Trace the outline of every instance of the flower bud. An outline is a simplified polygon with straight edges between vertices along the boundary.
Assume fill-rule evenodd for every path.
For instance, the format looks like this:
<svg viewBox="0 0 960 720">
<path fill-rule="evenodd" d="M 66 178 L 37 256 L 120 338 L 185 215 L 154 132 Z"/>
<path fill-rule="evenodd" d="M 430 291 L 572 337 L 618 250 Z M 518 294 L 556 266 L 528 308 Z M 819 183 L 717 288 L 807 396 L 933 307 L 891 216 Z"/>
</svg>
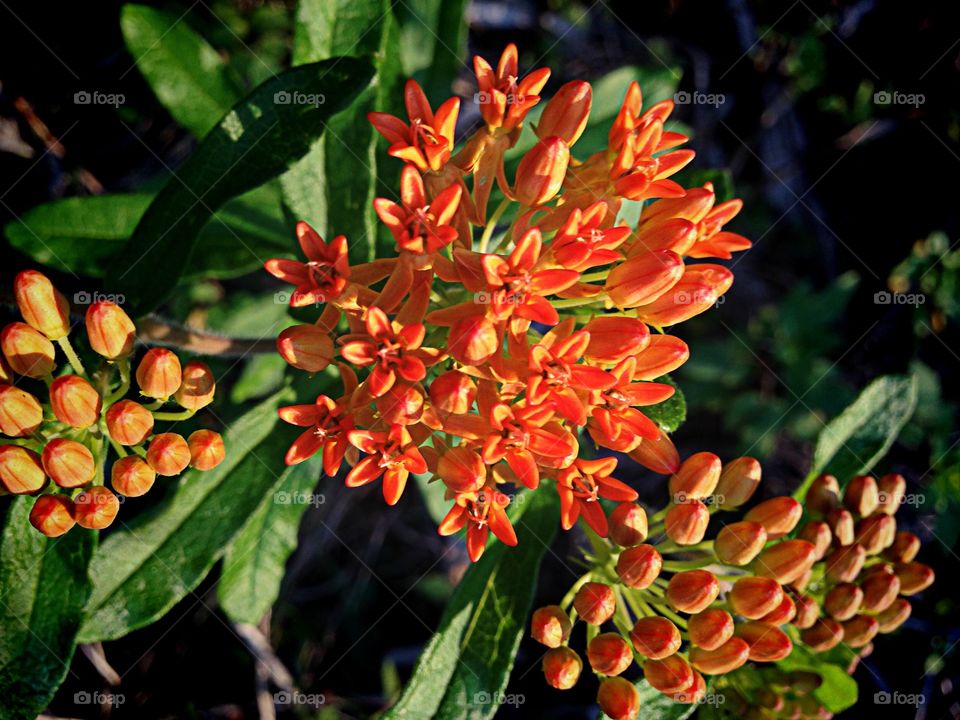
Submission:
<svg viewBox="0 0 960 720">
<path fill-rule="evenodd" d="M 632 308 L 650 303 L 671 289 L 683 276 L 684 264 L 682 258 L 672 251 L 656 251 L 636 256 L 614 266 L 609 273 L 604 287 L 613 304 L 621 308 Z"/>
<path fill-rule="evenodd" d="M 616 594 L 610 586 L 603 583 L 593 582 L 588 582 L 579 589 L 574 598 L 573 604 L 579 616 L 586 622 L 593 625 L 601 625 L 612 617 L 616 608 Z"/>
<path fill-rule="evenodd" d="M 501 342 L 495 327 L 488 319 L 482 316 L 470 316 L 459 320 L 450 328 L 447 350 L 453 358 L 464 365 L 473 366 L 481 365 L 500 350 Z"/>
<path fill-rule="evenodd" d="M 7 384 L 14 382 L 15 378 L 15 374 L 4 357 L 0 352 L 0 383 Z"/>
<path fill-rule="evenodd" d="M 646 439 L 642 440 L 639 445 L 628 453 L 630 457 L 643 466 L 658 474 L 667 474 L 675 472 L 680 466 L 679 455 L 672 441 L 666 433 L 661 430 L 659 438 L 653 441 Z"/>
<path fill-rule="evenodd" d="M 793 644 L 789 637 L 780 629 L 761 622 L 749 622 L 737 625 L 735 632 L 737 637 L 744 640 L 749 646 L 749 660 L 756 662 L 775 662 L 785 658 L 792 652 Z"/>
<path fill-rule="evenodd" d="M 891 516 L 896 513 L 903 501 L 906 491 L 906 482 L 903 476 L 895 473 L 882 476 L 878 482 L 878 506 L 876 512 Z"/>
<path fill-rule="evenodd" d="M 29 435 L 41 425 L 43 420 L 43 410 L 38 400 L 31 394 L 17 387 L 10 385 L 0 385 L 0 433 L 10 437 L 23 437 Z"/>
<path fill-rule="evenodd" d="M 408 425 L 418 422 L 423 415 L 424 398 L 419 386 L 412 385 L 402 381 L 394 383 L 387 391 L 375 399 L 375 405 L 383 421 L 389 425 L 397 424 Z"/>
<path fill-rule="evenodd" d="M 589 321 L 583 329 L 589 333 L 590 340 L 584 355 L 590 361 L 613 364 L 642 351 L 650 343 L 650 333 L 647 324 L 635 318 L 616 317 L 600 315 Z"/>
<path fill-rule="evenodd" d="M 792 622 L 798 629 L 805 629 L 811 627 L 820 616 L 820 607 L 816 600 L 807 595 L 799 594 L 795 598 L 796 615 Z"/>
<path fill-rule="evenodd" d="M 610 632 L 600 634 L 593 638 L 588 645 L 587 656 L 591 668 L 597 673 L 608 676 L 615 676 L 620 674 L 628 668 L 633 662 L 633 653 L 628 643 L 617 633 Z"/>
<path fill-rule="evenodd" d="M 41 457 L 44 470 L 60 487 L 73 488 L 85 485 L 93 480 L 95 473 L 95 460 L 89 449 L 80 443 L 69 439 L 58 438 L 48 441 L 44 448 Z"/>
<path fill-rule="evenodd" d="M 37 492 L 43 488 L 47 480 L 39 455 L 31 450 L 16 445 L 0 445 L 0 483 L 7 492 L 14 494 L 29 494 Z"/>
<path fill-rule="evenodd" d="M 676 474 L 672 475 L 669 481 L 669 491 L 674 503 L 681 504 L 693 500 L 701 500 L 711 495 L 719 482 L 722 465 L 720 459 L 714 453 L 702 452 L 692 455 L 684 461 Z"/>
<path fill-rule="evenodd" d="M 872 573 L 865 578 L 861 584 L 863 592 L 863 611 L 871 613 L 879 613 L 885 610 L 893 603 L 900 591 L 901 585 L 899 577 L 886 567 L 881 571 Z"/>
<path fill-rule="evenodd" d="M 769 540 L 776 539 L 792 531 L 799 521 L 803 513 L 803 506 L 791 497 L 782 496 L 770 499 L 759 504 L 746 513 L 743 519 L 758 522 L 765 527 Z"/>
<path fill-rule="evenodd" d="M 826 521 L 838 545 L 842 546 L 846 546 L 854 542 L 855 532 L 853 515 L 847 510 L 841 507 L 837 507 L 830 511 L 826 515 Z"/>
<path fill-rule="evenodd" d="M 329 334 L 317 326 L 310 324 L 301 324 L 289 327 L 283 330 L 277 338 L 276 344 L 278 352 L 288 364 L 295 368 L 313 373 L 323 371 L 334 358 L 334 345 L 333 340 Z"/>
<path fill-rule="evenodd" d="M 181 384 L 174 395 L 176 402 L 181 406 L 189 410 L 198 410 L 210 404 L 214 398 L 216 383 L 214 375 L 207 365 L 198 361 L 190 361 L 183 367 Z"/>
<path fill-rule="evenodd" d="M 638 503 L 620 503 L 612 511 L 609 518 L 609 538 L 615 543 L 623 547 L 631 547 L 641 544 L 646 540 L 648 532 L 648 520 L 646 512 Z"/>
<path fill-rule="evenodd" d="M 145 407 L 131 400 L 121 400 L 110 407 L 105 414 L 105 418 L 109 435 L 116 442 L 122 445 L 129 446 L 138 445 L 147 439 L 154 427 L 154 417 Z"/>
<path fill-rule="evenodd" d="M 705 535 L 709 522 L 710 516 L 708 508 L 701 501 L 696 500 L 678 505 L 673 505 L 668 511 L 664 519 L 664 527 L 666 535 L 678 545 L 692 545 L 701 542 Z"/>
<path fill-rule="evenodd" d="M 563 85 L 546 105 L 536 127 L 536 135 L 542 139 L 557 135 L 569 146 L 573 145 L 582 134 L 586 126 L 592 102 L 592 89 L 589 82 L 574 80 Z"/>
<path fill-rule="evenodd" d="M 824 599 L 824 610 L 837 621 L 846 621 L 853 617 L 860 611 L 865 595 L 859 586 L 847 582 L 838 584 L 828 591 Z"/>
<path fill-rule="evenodd" d="M 838 582 L 851 582 L 855 580 L 863 566 L 866 555 L 864 548 L 858 544 L 852 544 L 845 547 L 838 548 L 829 553 L 824 560 L 827 576 L 831 579 Z"/>
<path fill-rule="evenodd" d="M 719 532 L 714 542 L 714 551 L 718 559 L 725 564 L 740 566 L 750 563 L 760 553 L 767 541 L 767 534 L 764 528 L 760 523 L 751 521 L 738 521 L 725 526 Z"/>
<path fill-rule="evenodd" d="M 761 481 L 762 471 L 760 463 L 752 457 L 740 457 L 724 465 L 715 491 L 718 506 L 722 509 L 727 510 L 734 509 L 746 503 L 753 495 Z"/>
<path fill-rule="evenodd" d="M 637 381 L 646 380 L 654 380 L 679 368 L 689 359 L 689 348 L 686 343 L 674 336 L 661 334 L 651 336 L 645 349 L 635 355 L 637 363 L 633 379 Z"/>
<path fill-rule="evenodd" d="M 92 303 L 86 312 L 85 323 L 90 345 L 95 352 L 112 361 L 129 355 L 133 353 L 136 329 L 128 315 L 116 304 L 106 301 Z"/>
<path fill-rule="evenodd" d="M 549 648 L 559 648 L 569 637 L 572 626 L 570 619 L 560 606 L 551 605 L 539 608 L 533 613 L 531 621 L 531 634 L 534 639 Z"/>
<path fill-rule="evenodd" d="M 809 488 L 804 499 L 804 503 L 810 513 L 817 515 L 824 515 L 840 504 L 840 491 L 839 484 L 835 476 L 823 474 L 816 478 Z"/>
<path fill-rule="evenodd" d="M 664 327 L 681 323 L 706 311 L 716 304 L 718 298 L 729 288 L 733 281 L 733 273 L 723 266 L 704 263 L 686 265 L 681 279 L 668 292 L 661 295 L 653 301 L 638 308 L 636 317 L 656 327 Z"/>
<path fill-rule="evenodd" d="M 749 660 L 750 646 L 744 639 L 737 637 L 732 637 L 716 648 L 710 651 L 700 647 L 692 647 L 689 653 L 690 661 L 700 672 L 710 675 L 726 674 L 741 667 Z"/>
<path fill-rule="evenodd" d="M 910 562 L 896 565 L 894 570 L 901 583 L 900 594 L 908 596 L 918 593 L 930 586 L 934 581 L 935 577 L 933 569 L 926 565 L 916 562 Z"/>
<path fill-rule="evenodd" d="M 662 557 L 654 546 L 647 544 L 643 544 L 626 549 L 621 553 L 616 564 L 616 572 L 621 582 L 626 586 L 637 589 L 644 589 L 650 586 L 659 575 L 662 568 Z"/>
<path fill-rule="evenodd" d="M 918 553 L 921 546 L 920 538 L 916 535 L 907 531 L 900 531 L 896 533 L 893 544 L 885 550 L 884 557 L 892 562 L 903 563 L 912 561 Z"/>
<path fill-rule="evenodd" d="M 861 517 L 865 517 L 873 513 L 879 505 L 879 490 L 875 479 L 868 475 L 855 476 L 848 484 L 843 494 L 843 503 L 851 512 Z"/>
<path fill-rule="evenodd" d="M 630 638 L 635 650 L 644 657 L 654 660 L 659 660 L 670 656 L 677 652 L 681 644 L 681 635 L 676 625 L 668 619 L 660 616 L 651 616 L 638 619 L 630 633 Z"/>
<path fill-rule="evenodd" d="M 805 540 L 813 544 L 815 548 L 815 561 L 821 560 L 829 549 L 833 538 L 832 533 L 828 524 L 824 522 L 816 521 L 811 521 L 802 527 L 797 536 L 800 539 Z"/>
<path fill-rule="evenodd" d="M 520 204 L 527 207 L 534 207 L 548 202 L 556 196 L 562 186 L 570 159 L 569 147 L 561 137 L 553 136 L 541 140 L 529 151 L 523 157 L 517 167 L 514 195 Z"/>
<path fill-rule="evenodd" d="M 479 453 L 461 445 L 447 450 L 439 459 L 437 473 L 448 488 L 457 493 L 474 491 L 483 486 L 487 476 L 487 469 Z"/>
<path fill-rule="evenodd" d="M 80 429 L 87 428 L 95 424 L 99 420 L 102 404 L 101 396 L 88 381 L 76 375 L 64 375 L 53 381 L 49 389 L 51 407 L 58 420 L 72 427 Z"/>
<path fill-rule="evenodd" d="M 176 476 L 185 470 L 191 461 L 191 451 L 186 441 L 181 435 L 174 433 L 162 433 L 154 436 L 147 450 L 146 460 L 148 464 L 159 476 Z"/>
<path fill-rule="evenodd" d="M 649 660 L 643 663 L 644 677 L 651 686 L 663 693 L 671 695 L 689 689 L 694 682 L 694 671 L 686 661 L 678 653 L 660 660 Z"/>
<path fill-rule="evenodd" d="M 879 623 L 879 632 L 885 634 L 892 632 L 901 626 L 910 616 L 912 609 L 910 602 L 902 598 L 897 598 L 888 608 L 877 615 L 877 619 Z"/>
<path fill-rule="evenodd" d="M 148 492 L 153 485 L 156 477 L 156 472 L 142 459 L 134 454 L 119 459 L 114 462 L 111 472 L 111 483 L 114 490 L 121 495 L 128 497 L 139 497 Z"/>
<path fill-rule="evenodd" d="M 736 581 L 727 596 L 730 607 L 733 612 L 750 620 L 756 620 L 775 610 L 780 604 L 783 598 L 783 591 L 781 585 L 773 578 L 747 576 Z"/>
<path fill-rule="evenodd" d="M 202 429 L 192 432 L 187 441 L 191 457 L 190 465 L 200 471 L 208 471 L 218 466 L 225 459 L 225 450 L 223 438 L 218 432 Z"/>
<path fill-rule="evenodd" d="M 57 340 L 66 336 L 70 328 L 69 305 L 65 297 L 55 289 L 50 280 L 40 272 L 32 270 L 26 270 L 19 273 L 14 280 L 14 287 L 17 305 L 25 322 L 51 340 Z"/>
<path fill-rule="evenodd" d="M 611 677 L 601 681 L 597 696 L 597 702 L 602 712 L 612 720 L 632 720 L 637 717 L 641 704 L 640 694 L 634 684 L 620 677 Z"/>
<path fill-rule="evenodd" d="M 688 613 L 698 613 L 706 609 L 719 595 L 720 587 L 717 579 L 710 571 L 699 569 L 675 573 L 670 580 L 666 592 L 667 601 L 678 611 Z"/>
<path fill-rule="evenodd" d="M 784 593 L 781 603 L 770 613 L 759 619 L 761 623 L 774 626 L 782 625 L 790 622 L 796 617 L 796 606 L 790 595 Z"/>
<path fill-rule="evenodd" d="M 38 497 L 35 502 L 29 516 L 30 523 L 39 531 L 48 537 L 58 537 L 69 531 L 76 524 L 73 515 L 73 502 L 63 495 L 55 494 L 46 494 Z"/>
<path fill-rule="evenodd" d="M 429 388 L 429 394 L 432 405 L 438 410 L 445 413 L 463 414 L 468 412 L 476 399 L 477 387 L 474 381 L 467 375 L 461 372 L 453 370 L 442 374 L 431 382 Z"/>
<path fill-rule="evenodd" d="M 880 627 L 880 623 L 876 618 L 865 615 L 859 615 L 842 624 L 844 632 L 843 642 L 851 648 L 858 648 L 863 647 L 872 641 L 879 631 Z"/>
<path fill-rule="evenodd" d="M 17 374 L 33 378 L 42 378 L 51 374 L 55 365 L 54 357 L 55 353 L 52 343 L 41 333 L 25 323 L 16 322 L 6 325 L 0 334 L 0 347 L 11 369 Z"/>
<path fill-rule="evenodd" d="M 734 635 L 734 622 L 732 616 L 724 610 L 717 608 L 703 610 L 689 618 L 687 632 L 692 644 L 707 651 L 716 650 Z"/>
<path fill-rule="evenodd" d="M 551 648 L 543 657 L 542 668 L 547 682 L 550 686 L 560 690 L 566 690 L 575 686 L 582 670 L 582 662 L 578 654 L 567 646 Z"/>
<path fill-rule="evenodd" d="M 812 567 L 816 560 L 816 547 L 806 540 L 792 539 L 779 542 L 763 550 L 758 557 L 754 564 L 755 571 L 757 575 L 774 578 L 782 584 L 787 584 L 796 580 Z"/>
<path fill-rule="evenodd" d="M 812 577 L 812 568 L 804 572 L 801 576 L 789 583 L 789 586 L 798 592 L 803 592 L 811 581 Z"/>
<path fill-rule="evenodd" d="M 801 632 L 801 641 L 815 652 L 825 652 L 839 644 L 844 638 L 844 628 L 836 621 L 831 618 L 820 618 L 810 627 Z"/>
<path fill-rule="evenodd" d="M 694 682 L 690 687 L 683 691 L 670 695 L 670 699 L 677 703 L 690 705 L 703 702 L 706 696 L 707 687 L 703 676 L 698 672 L 694 672 Z"/>
<path fill-rule="evenodd" d="M 165 400 L 176 392 L 180 386 L 182 379 L 181 364 L 176 354 L 169 350 L 162 348 L 152 348 L 145 353 L 136 371 L 136 379 L 142 395 L 159 400 Z"/>
<path fill-rule="evenodd" d="M 78 494 L 74 500 L 74 518 L 81 527 L 97 530 L 108 527 L 114 520 L 119 510 L 119 501 L 116 495 L 104 486 L 95 485 Z"/>
</svg>

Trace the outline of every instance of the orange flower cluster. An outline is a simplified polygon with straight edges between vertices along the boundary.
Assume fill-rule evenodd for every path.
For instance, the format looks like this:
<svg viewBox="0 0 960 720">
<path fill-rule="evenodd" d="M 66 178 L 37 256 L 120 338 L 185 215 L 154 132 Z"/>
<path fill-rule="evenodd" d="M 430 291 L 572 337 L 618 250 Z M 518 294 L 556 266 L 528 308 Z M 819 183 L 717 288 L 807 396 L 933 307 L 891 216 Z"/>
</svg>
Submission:
<svg viewBox="0 0 960 720">
<path fill-rule="evenodd" d="M 639 85 L 632 83 L 609 132 L 607 148 L 581 161 L 571 154 L 589 119 L 593 92 L 586 81 L 568 82 L 546 103 L 535 127 L 537 141 L 520 159 L 511 182 L 507 152 L 517 145 L 525 118 L 539 103 L 550 72 L 545 68 L 520 76 L 516 47 L 509 45 L 495 68 L 479 57 L 475 60 L 482 125 L 457 150 L 454 133 L 461 100 L 449 98 L 434 111 L 419 85 L 411 79 L 405 89 L 406 119 L 373 112 L 369 119 L 390 144 L 389 154 L 403 161 L 398 199 L 376 198 L 374 210 L 395 239 L 398 256 L 350 266 L 345 236 L 326 242 L 304 222 L 296 230 L 305 261 L 271 258 L 265 269 L 295 286 L 291 306 L 323 305 L 316 322 L 289 327 L 277 338 L 278 351 L 290 365 L 313 374 L 338 359 L 343 394 L 281 409 L 282 419 L 305 429 L 285 458 L 292 465 L 321 452 L 325 473 L 333 477 L 347 460 L 346 484 L 352 488 L 381 480 L 386 503 L 398 503 L 411 473 L 430 473 L 445 484 L 452 507 L 438 530 L 445 536 L 465 529 L 470 558 L 480 558 L 491 530 L 505 544 L 517 543 L 507 514 L 505 484 L 535 490 L 547 479 L 561 495 L 563 528 L 569 529 L 580 516 L 602 536 L 609 526 L 599 498 L 630 503 L 637 493 L 613 476 L 617 460 L 580 458 L 579 438 L 584 429 L 600 447 L 625 453 L 658 472 L 675 472 L 680 459 L 668 436 L 641 409 L 668 399 L 675 390 L 667 383 L 652 382 L 686 362 L 689 350 L 681 338 L 649 330 L 672 326 L 709 309 L 732 284 L 733 274 L 721 265 L 685 259 L 728 258 L 751 243 L 722 228 L 740 211 L 741 201 L 717 202 L 711 185 L 686 190 L 669 178 L 692 159 L 693 151 L 676 149 L 687 138 L 665 128 L 673 102 L 660 102 L 643 111 Z M 619 219 L 625 202 L 651 200 L 635 228 Z M 488 217 L 488 205 L 495 185 L 503 199 Z"/>
<path fill-rule="evenodd" d="M 37 496 L 29 518 L 36 529 L 52 538 L 63 534 L 76 525 L 93 530 L 110 526 L 119 511 L 120 496 L 136 497 L 149 491 L 157 475 L 176 476 L 189 466 L 209 471 L 223 460 L 225 452 L 221 435 L 209 430 L 197 430 L 186 439 L 175 432 L 154 432 L 155 421 L 185 419 L 214 400 L 215 379 L 205 364 L 193 360 L 182 367 L 178 357 L 168 349 L 148 349 L 136 369 L 135 379 L 147 404 L 125 398 L 131 384 L 131 360 L 135 347 L 135 325 L 123 310 L 112 302 L 95 302 L 88 307 L 85 317 L 86 338 L 91 350 L 105 360 L 90 376 L 68 338 L 71 328 L 69 303 L 42 273 L 27 270 L 15 278 L 16 301 L 24 321 L 9 323 L 0 333 L 0 433 L 5 436 L 0 448 L 0 483 L 7 493 Z M 112 491 L 103 483 L 110 444 L 118 456 L 110 470 Z M 162 412 L 161 407 L 171 400 L 184 409 L 178 412 Z M 55 342 L 68 362 L 58 369 Z"/>
</svg>

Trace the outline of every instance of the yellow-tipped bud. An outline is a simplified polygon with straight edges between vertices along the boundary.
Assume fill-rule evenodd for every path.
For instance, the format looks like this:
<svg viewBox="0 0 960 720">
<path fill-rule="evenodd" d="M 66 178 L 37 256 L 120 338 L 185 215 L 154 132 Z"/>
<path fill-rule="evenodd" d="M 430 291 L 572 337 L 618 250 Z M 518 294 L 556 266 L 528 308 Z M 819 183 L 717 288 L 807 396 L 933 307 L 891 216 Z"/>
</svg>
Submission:
<svg viewBox="0 0 960 720">
<path fill-rule="evenodd" d="M 182 381 L 182 373 L 180 361 L 176 354 L 169 350 L 162 348 L 152 348 L 145 353 L 136 370 L 136 379 L 142 395 L 159 400 L 165 400 L 178 390 Z"/>
<path fill-rule="evenodd" d="M 80 443 L 69 439 L 58 438 L 50 441 L 44 447 L 41 458 L 45 472 L 61 487 L 68 488 L 80 487 L 92 481 L 95 474 L 95 460 L 89 449 Z"/>
<path fill-rule="evenodd" d="M 42 378 L 51 374 L 55 366 L 55 350 L 49 339 L 41 333 L 25 323 L 15 322 L 6 325 L 0 334 L 0 347 L 11 369 L 17 374 L 33 378 Z"/>
<path fill-rule="evenodd" d="M 43 423 L 43 410 L 38 400 L 31 394 L 17 387 L 10 385 L 0 385 L 0 433 L 10 437 L 23 437 L 29 435 Z"/>
<path fill-rule="evenodd" d="M 50 280 L 40 272 L 32 270 L 26 270 L 19 273 L 14 280 L 14 287 L 17 304 L 25 322 L 51 340 L 57 340 L 66 336 L 70 330 L 69 305 L 65 297 L 55 288 Z"/>
<path fill-rule="evenodd" d="M 101 396 L 88 381 L 76 375 L 65 375 L 54 380 L 50 387 L 50 402 L 53 411 L 58 420 L 72 427 L 80 429 L 88 428 L 99 421 L 102 404 Z"/>
<path fill-rule="evenodd" d="M 45 486 L 47 479 L 43 469 L 40 456 L 31 450 L 16 445 L 1 445 L 0 450 L 0 483 L 6 491 L 15 494 L 31 494 L 39 491 Z"/>
<path fill-rule="evenodd" d="M 112 360 L 128 356 L 133 352 L 136 333 L 136 329 L 131 319 L 116 303 L 105 301 L 90 304 L 85 317 L 85 324 L 91 348 L 103 357 Z"/>
</svg>

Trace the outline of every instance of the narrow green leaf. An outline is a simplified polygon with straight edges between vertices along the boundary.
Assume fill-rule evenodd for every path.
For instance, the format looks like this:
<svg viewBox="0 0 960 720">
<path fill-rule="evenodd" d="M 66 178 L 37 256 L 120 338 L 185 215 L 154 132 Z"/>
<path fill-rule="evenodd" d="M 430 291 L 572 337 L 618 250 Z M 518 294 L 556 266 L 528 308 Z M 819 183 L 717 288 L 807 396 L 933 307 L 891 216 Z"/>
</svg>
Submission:
<svg viewBox="0 0 960 720">
<path fill-rule="evenodd" d="M 14 499 L 6 514 L 6 522 L 0 542 L 0 699 L 0 716 L 25 720 L 35 718 L 47 705 L 67 674 L 76 644 L 76 635 L 90 591 L 87 569 L 96 543 L 96 533 L 77 528 L 59 538 L 46 538 L 30 526 L 28 519 L 33 498 L 21 497 Z"/>
<path fill-rule="evenodd" d="M 267 182 L 281 173 L 308 151 L 312 141 L 321 135 L 330 117 L 351 103 L 368 86 L 374 71 L 368 62 L 351 58 L 336 58 L 324 62 L 301 66 L 265 82 L 239 103 L 200 142 L 195 151 L 151 203 L 122 253 L 110 264 L 108 277 L 115 279 L 111 290 L 125 295 L 131 301 L 134 314 L 141 315 L 154 309 L 171 294 L 195 255 L 201 256 L 207 249 L 197 243 L 199 232 L 216 210 L 227 201 Z"/>
<path fill-rule="evenodd" d="M 541 561 L 554 535 L 557 525 L 558 504 L 556 494 L 548 487 L 519 497 L 513 519 L 519 542 L 517 548 L 509 548 L 498 542 L 489 547 L 481 560 L 470 568 L 456 589 L 444 614 L 437 632 L 425 647 L 412 677 L 398 703 L 385 714 L 385 720 L 432 718 L 480 720 L 494 715 L 499 707 L 491 700 L 504 692 L 525 627 Z"/>
<path fill-rule="evenodd" d="M 675 432 L 686 419 L 686 403 L 684 395 L 675 381 L 670 376 L 666 375 L 656 379 L 656 382 L 668 384 L 676 388 L 673 396 L 662 402 L 654 405 L 640 408 L 641 411 L 668 433 Z"/>
</svg>

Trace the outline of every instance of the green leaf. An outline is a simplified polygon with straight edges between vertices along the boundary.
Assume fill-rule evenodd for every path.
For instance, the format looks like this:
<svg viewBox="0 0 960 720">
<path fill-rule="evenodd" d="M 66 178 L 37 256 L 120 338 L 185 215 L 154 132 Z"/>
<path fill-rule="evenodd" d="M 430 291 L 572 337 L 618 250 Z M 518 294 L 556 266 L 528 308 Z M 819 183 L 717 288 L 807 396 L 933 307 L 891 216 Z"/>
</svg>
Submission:
<svg viewBox="0 0 960 720">
<path fill-rule="evenodd" d="M 182 476 L 169 500 L 137 517 L 108 535 L 91 564 L 91 576 L 94 580 L 93 591 L 80 632 L 81 642 L 116 639 L 161 617 L 200 583 L 243 525 L 275 487 L 286 480 L 292 470 L 284 465 L 283 456 L 293 436 L 288 432 L 280 432 L 276 409 L 291 393 L 281 391 L 237 419 L 225 433 L 226 459 L 214 469 L 203 473 L 192 470 Z"/>
<path fill-rule="evenodd" d="M 820 687 L 812 693 L 830 712 L 836 714 L 856 704 L 858 696 L 857 682 L 847 672 L 844 666 L 826 662 L 802 646 L 794 644 L 794 649 L 786 659 L 777 662 L 777 668 L 787 671 L 805 670 L 819 674 L 823 681 Z"/>
<path fill-rule="evenodd" d="M 468 26 L 464 18 L 467 4 L 466 0 L 407 0 L 398 4 L 396 9 L 400 27 L 400 45 L 404 72 L 409 75 L 417 75 L 429 98 L 445 98 L 450 95 L 452 81 L 462 69 L 472 70 L 465 58 Z M 496 67 L 496 57 L 491 64 Z"/>
<path fill-rule="evenodd" d="M 512 518 L 518 535 L 519 545 L 512 549 L 498 542 L 489 547 L 479 562 L 472 565 L 456 589 L 435 634 L 424 649 L 413 675 L 398 703 L 385 714 L 385 720 L 432 718 L 480 720 L 494 715 L 499 706 L 482 700 L 500 695 L 505 689 L 531 606 L 540 563 L 554 535 L 557 525 L 558 504 L 556 494 L 548 487 L 537 492 L 520 495 Z"/>
<path fill-rule="evenodd" d="M 899 376 L 889 375 L 874 380 L 851 405 L 824 427 L 817 440 L 811 471 L 794 496 L 801 498 L 815 477 L 823 473 L 834 474 L 843 485 L 854 476 L 868 473 L 890 448 L 902 428 L 912 415 L 916 404 L 917 384 L 914 376 Z"/>
<path fill-rule="evenodd" d="M 658 377 L 655 382 L 668 384 L 676 388 L 673 396 L 662 402 L 654 405 L 640 408 L 643 413 L 657 424 L 666 432 L 671 433 L 677 430 L 686 418 L 686 403 L 684 395 L 675 381 L 669 375 Z"/>
<path fill-rule="evenodd" d="M 309 506 L 321 502 L 322 496 L 314 492 L 322 472 L 322 464 L 318 456 L 301 464 L 294 466 L 272 494 L 266 496 L 226 551 L 223 568 L 217 590 L 220 603 L 227 615 L 236 622 L 257 625 L 275 601 L 279 593 L 287 559 L 297 546 L 298 530 L 302 516 Z"/>
<path fill-rule="evenodd" d="M 47 538 L 33 529 L 28 520 L 33 498 L 20 497 L 14 499 L 6 514 L 6 523 L 0 543 L 0 695 L 3 699 L 0 714 L 3 718 L 33 719 L 45 708 L 66 676 L 76 644 L 76 635 L 90 591 L 87 569 L 96 543 L 96 533 L 77 528 L 59 538 Z"/>
<path fill-rule="evenodd" d="M 348 105 L 369 83 L 374 71 L 368 62 L 351 58 L 338 58 L 293 69 L 265 82 L 239 103 L 209 132 L 189 158 L 151 203 L 121 254 L 111 263 L 107 277 L 114 279 L 112 290 L 131 298 L 134 315 L 141 315 L 157 308 L 173 291 L 195 255 L 200 258 L 207 249 L 198 243 L 199 232 L 213 214 L 229 200 L 259 186 L 278 175 L 307 152 L 312 142 L 322 133 L 330 117 Z M 310 100 L 324 101 L 315 106 Z"/>
<path fill-rule="evenodd" d="M 160 101 L 180 124 L 198 137 L 204 136 L 242 95 L 228 77 L 225 60 L 201 36 L 191 29 L 181 13 L 166 12 L 142 5 L 128 4 L 123 7 L 120 21 L 125 43 L 137 66 Z"/>
</svg>

